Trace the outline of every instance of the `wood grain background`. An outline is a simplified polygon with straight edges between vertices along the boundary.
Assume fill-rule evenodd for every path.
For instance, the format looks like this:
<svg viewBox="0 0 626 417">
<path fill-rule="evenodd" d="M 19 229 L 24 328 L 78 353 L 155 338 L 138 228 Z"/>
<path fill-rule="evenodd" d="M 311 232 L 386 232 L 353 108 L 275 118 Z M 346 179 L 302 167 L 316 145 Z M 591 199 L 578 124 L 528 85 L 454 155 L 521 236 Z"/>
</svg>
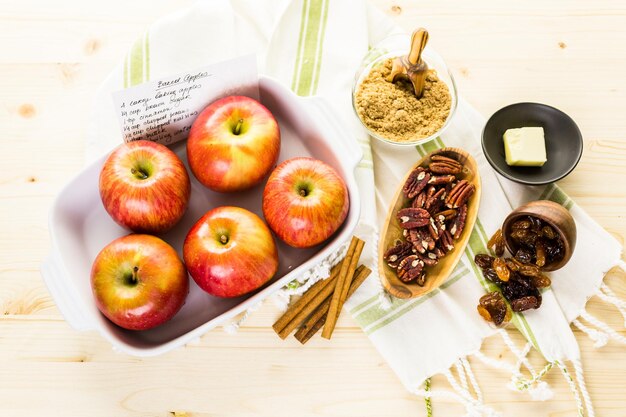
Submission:
<svg viewBox="0 0 626 417">
<path fill-rule="evenodd" d="M 39 276 L 39 265 L 49 250 L 47 216 L 54 195 L 83 166 L 84 134 L 95 89 L 141 33 L 156 19 L 193 1 L 146 0 L 91 2 L 72 0 L 0 0 L 0 265 L 0 416 L 276 416 L 424 416 L 424 402 L 406 392 L 364 335 L 347 315 L 343 315 L 331 344 L 316 338 L 303 348 L 293 339 L 281 342 L 269 328 L 278 312 L 268 304 L 253 316 L 236 337 L 217 329 L 205 335 L 198 343 L 156 358 L 140 359 L 114 353 L 98 334 L 74 332 L 62 319 Z M 585 151 L 579 167 L 560 185 L 623 244 L 626 237 L 626 122 L 626 3 L 619 1 L 544 0 L 511 1 L 479 0 L 407 1 L 373 0 L 374 4 L 408 30 L 418 25 L 429 28 L 432 46 L 448 60 L 464 97 L 486 116 L 508 103 L 528 100 L 548 103 L 564 110 L 577 121 L 585 138 Z M 597 351 L 586 337 L 578 333 L 588 385 L 598 416 L 622 416 L 626 414 L 626 347 L 612 343 Z M 554 371 L 546 377 L 556 393 L 552 401 L 537 404 L 506 389 L 507 376 L 472 362 L 488 403 L 507 416 L 575 416 L 574 401 L 561 375 Z M 614 309 L 592 298 L 589 310 L 624 334 L 624 320 Z M 435 416 L 462 415 L 462 407 L 437 399 L 434 403 Z M 626 294 L 625 273 L 613 270 L 606 280 L 623 298 Z M 484 350 L 492 356 L 508 355 L 500 340 L 486 340 Z M 435 377 L 434 387 L 445 387 L 445 381 Z M 523 339 L 513 331 L 514 340 L 521 345 Z"/>
</svg>

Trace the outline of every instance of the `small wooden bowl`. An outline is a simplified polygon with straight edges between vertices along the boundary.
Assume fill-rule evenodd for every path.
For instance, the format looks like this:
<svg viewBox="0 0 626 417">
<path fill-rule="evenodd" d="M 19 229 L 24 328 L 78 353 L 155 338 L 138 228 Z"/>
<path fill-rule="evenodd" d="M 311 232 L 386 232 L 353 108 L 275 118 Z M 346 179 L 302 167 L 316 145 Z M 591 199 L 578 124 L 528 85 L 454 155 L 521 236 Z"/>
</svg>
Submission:
<svg viewBox="0 0 626 417">
<path fill-rule="evenodd" d="M 553 271 L 561 268 L 568 262 L 572 255 L 575 248 L 577 232 L 574 220 L 569 211 L 562 206 L 554 202 L 547 200 L 539 200 L 530 202 L 517 208 L 507 216 L 503 224 L 502 229 L 505 242 L 507 248 L 511 254 L 515 254 L 518 248 L 516 244 L 510 236 L 512 224 L 517 220 L 526 216 L 533 216 L 549 224 L 558 234 L 562 240 L 565 253 L 563 257 L 560 261 L 545 265 L 542 269 L 546 271 Z"/>
<path fill-rule="evenodd" d="M 378 255 L 379 274 L 383 287 L 394 297 L 406 299 L 425 295 L 439 287 L 450 275 L 462 256 L 474 226 L 477 216 L 481 193 L 481 182 L 477 164 L 473 157 L 464 150 L 459 148 L 442 148 L 425 156 L 408 172 L 403 180 L 399 185 L 389 208 L 379 242 Z M 396 276 L 396 270 L 388 266 L 383 257 L 386 250 L 395 244 L 397 240 L 403 240 L 402 229 L 397 221 L 396 214 L 399 209 L 407 207 L 411 201 L 404 196 L 402 189 L 409 175 L 416 167 L 421 166 L 425 167 L 429 165 L 432 155 L 444 155 L 456 159 L 465 166 L 459 177 L 466 180 L 475 186 L 475 191 L 468 201 L 468 209 L 465 226 L 461 235 L 454 243 L 454 249 L 446 254 L 436 265 L 427 268 L 427 278 L 423 287 L 413 283 L 404 283 Z"/>
</svg>

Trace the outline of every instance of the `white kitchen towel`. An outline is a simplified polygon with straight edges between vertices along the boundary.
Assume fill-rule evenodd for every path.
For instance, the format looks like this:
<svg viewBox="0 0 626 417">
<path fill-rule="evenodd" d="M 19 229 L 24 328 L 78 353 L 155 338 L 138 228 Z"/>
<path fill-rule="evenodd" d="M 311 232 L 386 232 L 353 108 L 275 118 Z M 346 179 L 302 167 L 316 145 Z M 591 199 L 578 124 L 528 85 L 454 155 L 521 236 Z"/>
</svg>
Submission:
<svg viewBox="0 0 626 417">
<path fill-rule="evenodd" d="M 256 53 L 260 71 L 281 81 L 300 95 L 318 95 L 326 98 L 336 114 L 355 135 L 346 139 L 361 142 L 365 156 L 356 170 L 362 198 L 362 217 L 357 233 L 368 242 L 363 258 L 374 270 L 378 228 L 392 194 L 407 170 L 425 152 L 444 145 L 463 147 L 475 156 L 480 166 L 484 190 L 478 222 L 463 261 L 440 289 L 425 297 L 411 300 L 390 300 L 382 296 L 378 278 L 375 273 L 348 302 L 347 307 L 409 391 L 426 396 L 452 396 L 465 404 L 469 412 L 487 414 L 494 413 L 485 405 L 466 357 L 470 355 L 513 374 L 513 388 L 528 391 L 538 398 L 547 396 L 540 381 L 541 375 L 554 366 L 560 367 L 574 388 L 574 382 L 565 368 L 565 361 L 572 361 L 584 389 L 577 345 L 568 323 L 584 312 L 585 301 L 597 292 L 605 272 L 619 261 L 621 248 L 617 242 L 576 206 L 570 207 L 568 198 L 555 186 L 521 190 L 497 178 L 482 156 L 479 139 L 484 119 L 461 99 L 453 124 L 441 138 L 422 146 L 400 150 L 374 142 L 371 153 L 368 139 L 351 109 L 351 90 L 356 70 L 366 54 L 376 55 L 374 45 L 384 37 L 399 30 L 377 10 L 358 0 L 206 0 L 158 21 L 133 45 L 126 58 L 113 72 L 98 92 L 88 138 L 87 157 L 92 160 L 122 142 L 119 127 L 112 108 L 111 92 L 149 80 L 250 53 Z M 477 301 L 488 286 L 472 264 L 473 254 L 486 251 L 485 241 L 515 205 L 542 195 L 565 204 L 575 216 L 579 233 L 579 246 L 566 270 L 553 273 L 553 288 L 545 292 L 541 309 L 514 317 L 513 323 L 531 343 L 522 350 L 512 344 L 506 332 L 489 327 L 475 312 Z M 485 357 L 480 351 L 482 339 L 498 332 L 519 359 L 516 365 Z M 437 372 L 446 375 L 455 391 L 425 391 L 427 379 Z M 524 358 L 531 344 L 543 354 L 548 364 L 540 371 L 534 371 Z M 607 328 L 586 328 L 593 337 L 614 337 Z M 583 388 L 583 399 L 578 398 L 580 412 L 585 400 L 589 414 L 593 413 L 588 396 Z M 524 377 L 519 369 L 523 364 L 531 374 Z M 602 294 L 615 301 L 605 287 Z M 470 394 L 468 380 L 474 387 L 475 394 Z M 595 266 L 585 260 L 594 256 Z M 459 371 L 455 377 L 450 369 Z M 574 287 L 565 283 L 580 283 Z"/>
</svg>

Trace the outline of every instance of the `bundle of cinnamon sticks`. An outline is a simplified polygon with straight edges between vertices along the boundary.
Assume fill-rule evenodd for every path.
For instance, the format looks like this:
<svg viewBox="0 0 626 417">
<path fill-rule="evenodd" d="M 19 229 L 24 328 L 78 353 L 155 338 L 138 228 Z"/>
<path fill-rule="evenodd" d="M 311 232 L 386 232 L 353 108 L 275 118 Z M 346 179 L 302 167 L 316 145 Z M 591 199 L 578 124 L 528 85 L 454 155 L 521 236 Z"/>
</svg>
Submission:
<svg viewBox="0 0 626 417">
<path fill-rule="evenodd" d="M 300 325 L 295 334 L 296 339 L 304 344 L 323 327 L 322 337 L 330 339 L 334 330 L 336 323 L 344 303 L 349 298 L 371 273 L 370 269 L 362 265 L 357 267 L 365 242 L 354 236 L 351 241 L 346 255 L 343 260 L 332 269 L 329 277 L 316 283 L 295 302 L 287 310 L 272 326 L 275 331 L 283 340 Z"/>
</svg>

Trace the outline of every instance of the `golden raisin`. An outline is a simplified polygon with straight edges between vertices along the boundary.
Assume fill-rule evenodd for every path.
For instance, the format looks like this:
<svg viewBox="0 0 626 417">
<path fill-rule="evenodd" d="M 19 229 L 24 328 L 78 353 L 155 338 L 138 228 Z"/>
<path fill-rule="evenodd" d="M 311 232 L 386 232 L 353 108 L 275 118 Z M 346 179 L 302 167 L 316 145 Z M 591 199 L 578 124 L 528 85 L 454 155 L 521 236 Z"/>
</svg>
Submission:
<svg viewBox="0 0 626 417">
<path fill-rule="evenodd" d="M 493 262 L 493 267 L 495 270 L 500 280 L 505 282 L 509 281 L 510 277 L 510 271 L 506 264 L 505 260 L 501 258 L 496 258 Z"/>
<path fill-rule="evenodd" d="M 534 265 L 530 264 L 526 265 L 523 265 L 519 268 L 518 272 L 523 275 L 525 276 L 534 277 L 539 276 L 541 273 L 538 267 Z"/>
<path fill-rule="evenodd" d="M 538 276 L 533 276 L 531 277 L 531 281 L 536 288 L 546 288 L 550 286 L 551 284 L 551 280 L 545 275 L 541 273 L 540 272 Z"/>
<path fill-rule="evenodd" d="M 523 220 L 519 220 L 513 223 L 511 227 L 514 230 L 524 229 L 528 229 L 531 227 L 531 223 L 530 220 L 526 219 L 521 219 Z"/>
<path fill-rule="evenodd" d="M 540 267 L 544 266 L 546 262 L 546 256 L 545 247 L 543 241 L 539 240 L 538 240 L 535 247 L 536 253 L 536 265 Z"/>
<path fill-rule="evenodd" d="M 506 258 L 505 261 L 506 265 L 511 271 L 516 272 L 518 271 L 521 265 L 515 258 Z"/>
<path fill-rule="evenodd" d="M 499 228 L 489 240 L 487 244 L 488 248 L 494 247 L 494 253 L 498 256 L 502 256 L 504 252 L 505 243 L 501 228 L 500 230 Z"/>
<path fill-rule="evenodd" d="M 492 320 L 491 316 L 487 310 L 486 308 L 481 305 L 478 305 L 477 308 L 478 313 L 487 321 L 492 322 Z"/>
<path fill-rule="evenodd" d="M 556 238 L 557 236 L 554 230 L 551 226 L 547 225 L 543 226 L 541 231 L 543 236 L 551 240 Z"/>
<path fill-rule="evenodd" d="M 482 317 L 498 326 L 509 319 L 510 319 L 510 315 L 508 307 L 501 293 L 496 291 L 485 294 L 481 297 L 477 309 L 479 313 Z"/>
</svg>

